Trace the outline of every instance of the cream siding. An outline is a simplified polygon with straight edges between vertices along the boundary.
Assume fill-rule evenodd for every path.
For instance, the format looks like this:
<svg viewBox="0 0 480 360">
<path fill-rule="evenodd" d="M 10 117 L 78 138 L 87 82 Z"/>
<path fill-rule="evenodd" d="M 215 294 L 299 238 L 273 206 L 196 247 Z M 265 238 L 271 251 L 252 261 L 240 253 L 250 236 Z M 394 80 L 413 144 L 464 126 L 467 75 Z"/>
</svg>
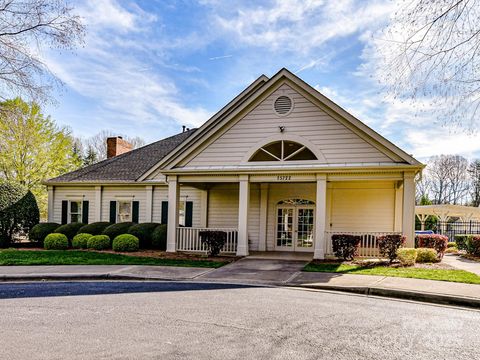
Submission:
<svg viewBox="0 0 480 360">
<path fill-rule="evenodd" d="M 94 187 L 66 187 L 56 186 L 54 190 L 54 202 L 53 206 L 54 212 L 52 219 L 53 222 L 61 223 L 62 201 L 65 200 L 78 200 L 89 201 L 89 211 L 88 222 L 90 223 L 95 221 L 95 191 Z"/>
<path fill-rule="evenodd" d="M 145 186 L 104 186 L 102 193 L 102 212 L 101 221 L 110 221 L 110 201 L 117 201 L 121 198 L 122 199 L 130 199 L 133 201 L 139 201 L 139 222 L 146 222 L 146 190 Z"/>
<path fill-rule="evenodd" d="M 279 201 L 283 200 L 295 198 L 309 200 L 315 202 L 316 196 L 316 185 L 313 183 L 297 183 L 295 184 L 270 184 L 269 189 L 268 205 L 267 224 L 267 239 L 266 250 L 271 251 L 275 250 L 276 228 L 276 224 L 277 220 L 276 216 L 277 212 L 277 205 Z"/>
<path fill-rule="evenodd" d="M 308 100 L 290 87 L 284 84 L 266 99 L 218 138 L 206 147 L 194 157 L 183 162 L 182 166 L 212 166 L 233 165 L 241 163 L 244 157 L 265 138 L 280 135 L 279 126 L 286 126 L 283 134 L 287 139 L 289 135 L 300 136 L 312 144 L 324 155 L 326 162 L 331 164 L 342 163 L 357 163 L 392 162 L 394 161 Z M 289 95 L 294 100 L 294 109 L 290 114 L 284 117 L 277 116 L 273 110 L 273 101 L 281 94 Z"/>
<path fill-rule="evenodd" d="M 329 225 L 331 231 L 350 231 L 389 232 L 395 230 L 395 182 L 371 182 L 344 182 L 332 183 L 329 187 L 331 203 Z"/>
<path fill-rule="evenodd" d="M 192 187 L 182 186 L 180 188 L 180 201 L 193 201 L 192 227 L 201 227 L 201 217 L 202 211 L 204 211 L 201 207 L 201 196 L 202 190 L 197 189 Z M 160 223 L 162 218 L 161 215 L 162 201 L 168 201 L 168 186 L 155 186 L 153 192 L 152 221 Z"/>
</svg>

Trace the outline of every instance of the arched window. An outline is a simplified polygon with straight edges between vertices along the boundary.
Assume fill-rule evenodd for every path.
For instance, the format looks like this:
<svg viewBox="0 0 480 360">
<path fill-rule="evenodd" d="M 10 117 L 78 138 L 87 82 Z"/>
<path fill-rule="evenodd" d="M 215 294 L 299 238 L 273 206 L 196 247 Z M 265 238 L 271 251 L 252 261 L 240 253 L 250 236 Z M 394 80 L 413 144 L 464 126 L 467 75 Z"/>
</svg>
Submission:
<svg viewBox="0 0 480 360">
<path fill-rule="evenodd" d="M 292 199 L 288 199 L 282 200 L 277 203 L 277 205 L 292 205 L 296 206 L 303 205 L 314 205 L 316 204 L 312 201 L 304 199 L 300 199 L 294 198 Z"/>
<path fill-rule="evenodd" d="M 253 154 L 249 161 L 288 161 L 311 160 L 317 160 L 317 157 L 313 153 L 313 152 L 303 145 L 292 141 L 282 140 L 268 144 L 262 147 Z"/>
</svg>

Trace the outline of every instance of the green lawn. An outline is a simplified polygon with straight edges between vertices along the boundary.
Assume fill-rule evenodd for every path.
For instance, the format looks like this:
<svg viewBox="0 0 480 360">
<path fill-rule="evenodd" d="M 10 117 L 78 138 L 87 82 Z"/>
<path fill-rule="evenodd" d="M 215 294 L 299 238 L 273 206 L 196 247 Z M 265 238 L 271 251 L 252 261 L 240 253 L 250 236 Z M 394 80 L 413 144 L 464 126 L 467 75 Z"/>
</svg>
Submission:
<svg viewBox="0 0 480 360">
<path fill-rule="evenodd" d="M 358 265 L 352 265 L 337 263 L 315 263 L 313 262 L 306 265 L 303 270 L 309 272 L 326 272 L 350 274 L 375 275 L 384 276 L 424 279 L 476 284 L 480 284 L 480 276 L 463 270 L 431 269 L 408 267 L 405 268 L 401 267 L 398 268 L 382 266 L 366 267 Z"/>
<path fill-rule="evenodd" d="M 167 259 L 147 257 L 131 256 L 119 254 L 105 253 L 86 251 L 67 250 L 67 251 L 54 250 L 42 251 L 14 250 L 9 249 L 0 251 L 0 265 L 153 265 L 170 266 L 193 267 L 201 267 L 218 268 L 228 263 L 223 261 L 184 259 Z"/>
</svg>

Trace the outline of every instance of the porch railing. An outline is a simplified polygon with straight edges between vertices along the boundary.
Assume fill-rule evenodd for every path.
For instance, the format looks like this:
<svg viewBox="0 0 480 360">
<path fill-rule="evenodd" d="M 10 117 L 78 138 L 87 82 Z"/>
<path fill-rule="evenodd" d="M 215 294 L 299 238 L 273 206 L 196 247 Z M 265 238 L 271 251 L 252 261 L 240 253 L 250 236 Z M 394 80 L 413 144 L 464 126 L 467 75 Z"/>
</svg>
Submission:
<svg viewBox="0 0 480 360">
<path fill-rule="evenodd" d="M 201 228 L 181 227 L 177 227 L 176 245 L 178 251 L 193 252 L 207 252 L 206 246 L 201 242 L 199 234 L 202 231 L 221 231 L 226 232 L 227 236 L 225 244 L 221 251 L 223 253 L 236 253 L 237 249 L 237 245 L 238 233 L 237 229 L 231 228 Z"/>
<path fill-rule="evenodd" d="M 375 257 L 379 255 L 378 247 L 377 242 L 377 238 L 380 236 L 394 234 L 401 234 L 398 232 L 361 232 L 339 231 L 326 231 L 326 255 L 334 255 L 333 251 L 332 240 L 332 235 L 337 234 L 343 234 L 356 235 L 361 236 L 361 240 L 359 250 L 359 257 Z"/>
</svg>

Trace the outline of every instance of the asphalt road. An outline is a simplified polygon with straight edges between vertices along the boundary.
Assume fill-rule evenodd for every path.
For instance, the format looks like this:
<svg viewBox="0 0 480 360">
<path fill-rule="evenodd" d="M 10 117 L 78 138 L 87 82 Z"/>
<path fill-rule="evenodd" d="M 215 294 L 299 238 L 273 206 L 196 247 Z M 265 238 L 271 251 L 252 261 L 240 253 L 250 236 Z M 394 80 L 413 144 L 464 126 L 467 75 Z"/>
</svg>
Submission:
<svg viewBox="0 0 480 360">
<path fill-rule="evenodd" d="M 350 359 L 480 359 L 480 312 L 469 310 L 353 295 L 280 288 L 250 287 L 234 285 L 149 282 L 76 282 L 66 283 L 0 284 L 0 359 Z"/>
</svg>

